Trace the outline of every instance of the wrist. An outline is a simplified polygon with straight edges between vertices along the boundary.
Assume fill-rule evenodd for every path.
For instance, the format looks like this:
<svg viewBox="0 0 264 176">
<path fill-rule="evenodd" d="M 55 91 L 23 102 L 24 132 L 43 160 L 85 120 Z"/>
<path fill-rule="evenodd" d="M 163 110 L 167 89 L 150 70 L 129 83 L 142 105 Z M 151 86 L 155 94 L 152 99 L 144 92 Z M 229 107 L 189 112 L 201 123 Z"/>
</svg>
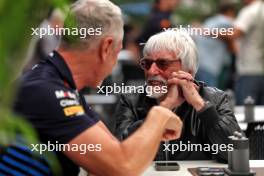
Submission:
<svg viewBox="0 0 264 176">
<path fill-rule="evenodd" d="M 174 107 L 169 103 L 161 102 L 160 105 L 161 106 L 166 108 L 170 110 L 173 110 L 171 109 L 176 108 Z"/>
<path fill-rule="evenodd" d="M 154 122 L 155 120 L 155 123 L 165 124 L 164 125 L 168 122 L 171 117 L 169 116 L 164 115 L 160 115 L 161 111 L 165 111 L 163 110 L 170 111 L 166 108 L 168 107 L 155 106 L 152 108 L 151 109 L 148 115 L 149 116 L 152 118 L 155 118 Z M 153 119 L 151 120 L 152 122 L 153 120 Z"/>
<path fill-rule="evenodd" d="M 205 101 L 201 98 L 199 98 L 198 101 L 196 101 L 193 105 L 193 106 L 196 111 L 199 111 L 203 109 L 205 105 Z"/>
</svg>

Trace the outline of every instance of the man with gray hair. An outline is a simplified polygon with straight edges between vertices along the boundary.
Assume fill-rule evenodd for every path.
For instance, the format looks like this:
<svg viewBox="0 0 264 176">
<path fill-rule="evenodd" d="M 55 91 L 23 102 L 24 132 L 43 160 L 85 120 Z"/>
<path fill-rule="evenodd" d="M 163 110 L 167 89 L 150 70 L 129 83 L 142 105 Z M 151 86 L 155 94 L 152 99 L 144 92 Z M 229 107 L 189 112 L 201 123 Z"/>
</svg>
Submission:
<svg viewBox="0 0 264 176">
<path fill-rule="evenodd" d="M 108 0 L 79 0 L 73 4 L 70 11 L 71 17 L 78 30 L 87 29 L 87 34 L 96 29 L 101 28 L 102 35 L 88 35 L 84 38 L 62 36 L 62 42 L 57 51 L 52 52 L 48 58 L 44 61 L 35 66 L 30 70 L 22 75 L 14 105 L 14 111 L 26 118 L 36 128 L 41 140 L 48 150 L 55 150 L 62 167 L 64 176 L 73 176 L 78 174 L 80 166 L 90 173 L 100 176 L 132 176 L 139 175 L 150 164 L 154 157 L 161 140 L 169 140 L 176 139 L 180 136 L 182 124 L 180 118 L 171 111 L 165 107 L 157 106 L 152 108 L 146 116 L 145 122 L 140 129 L 136 132 L 132 136 L 121 142 L 116 139 L 99 119 L 98 116 L 85 101 L 83 96 L 78 92 L 86 86 L 94 88 L 100 85 L 105 77 L 109 75 L 117 60 L 117 56 L 122 47 L 123 29 L 123 24 L 121 10 L 115 5 Z M 169 100 L 163 100 L 164 106 L 169 107 L 171 103 Z M 34 151 L 44 150 L 43 147 L 39 148 L 35 144 Z"/>
<path fill-rule="evenodd" d="M 180 139 L 161 144 L 156 160 L 201 160 L 216 159 L 220 161 L 227 161 L 227 151 L 232 150 L 232 146 L 228 146 L 228 136 L 232 135 L 234 131 L 241 131 L 236 120 L 227 96 L 223 91 L 211 87 L 207 87 L 204 83 L 193 80 L 198 68 L 197 52 L 195 44 L 190 36 L 185 31 L 176 30 L 167 30 L 150 37 L 144 47 L 143 53 L 143 57 L 140 61 L 140 65 L 145 72 L 146 82 L 146 87 L 155 87 L 151 90 L 163 90 L 159 87 L 168 86 L 168 93 L 154 91 L 150 96 L 145 93 L 139 94 L 125 94 L 121 96 L 121 100 L 116 112 L 117 121 L 116 130 L 116 136 L 121 140 L 125 139 L 144 123 L 146 115 L 152 107 L 159 104 L 167 107 L 180 117 L 183 122 L 183 130 Z M 163 104 L 164 98 L 170 105 Z M 193 144 L 197 144 L 195 148 Z"/>
</svg>

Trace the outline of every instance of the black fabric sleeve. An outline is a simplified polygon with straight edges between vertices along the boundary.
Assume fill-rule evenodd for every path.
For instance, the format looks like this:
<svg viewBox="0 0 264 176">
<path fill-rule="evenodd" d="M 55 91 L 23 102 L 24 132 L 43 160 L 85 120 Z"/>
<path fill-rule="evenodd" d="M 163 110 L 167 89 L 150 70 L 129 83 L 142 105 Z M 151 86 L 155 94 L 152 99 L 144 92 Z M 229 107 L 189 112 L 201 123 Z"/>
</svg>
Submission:
<svg viewBox="0 0 264 176">
<path fill-rule="evenodd" d="M 210 128 L 215 125 L 217 124 L 220 119 L 217 113 L 215 106 L 210 102 L 207 102 L 209 103 L 204 106 L 206 106 L 205 109 L 202 110 L 198 112 L 198 117 L 199 115 L 200 119 L 206 127 L 206 128 Z"/>
<path fill-rule="evenodd" d="M 92 126 L 99 121 L 97 117 L 95 117 L 91 110 L 87 113 L 84 106 L 80 101 L 79 97 L 75 92 L 70 89 L 52 84 L 48 85 L 48 82 L 46 85 L 42 84 L 26 87 L 22 88 L 18 96 L 18 101 L 16 104 L 16 111 L 27 119 L 33 126 L 37 130 L 40 137 L 43 142 L 49 141 L 53 143 L 57 141 L 60 143 L 67 143 L 77 136 L 82 132 L 88 128 Z"/>
<path fill-rule="evenodd" d="M 142 125 L 143 121 L 144 120 L 139 120 L 137 117 L 135 110 L 132 105 L 129 101 L 126 96 L 123 95 L 122 94 L 118 105 L 116 111 L 115 116 L 116 120 L 115 135 L 118 139 L 123 140 L 129 136 L 132 133 Z"/>
<path fill-rule="evenodd" d="M 219 92 L 215 95 L 216 99 L 211 101 L 217 101 L 216 104 L 212 103 L 209 104 L 206 109 L 205 108 L 202 112 L 198 112 L 198 116 L 200 119 L 206 132 L 207 137 L 208 141 L 205 141 L 205 143 L 212 144 L 218 144 L 219 147 L 222 144 L 228 145 L 228 136 L 232 136 L 234 131 L 241 131 L 241 130 L 237 122 L 230 104 L 228 96 L 224 93 L 223 92 Z M 212 156 L 215 156 L 214 160 L 215 159 L 221 162 L 226 162 L 227 160 L 227 151 L 220 151 L 219 149 L 219 152 Z"/>
</svg>

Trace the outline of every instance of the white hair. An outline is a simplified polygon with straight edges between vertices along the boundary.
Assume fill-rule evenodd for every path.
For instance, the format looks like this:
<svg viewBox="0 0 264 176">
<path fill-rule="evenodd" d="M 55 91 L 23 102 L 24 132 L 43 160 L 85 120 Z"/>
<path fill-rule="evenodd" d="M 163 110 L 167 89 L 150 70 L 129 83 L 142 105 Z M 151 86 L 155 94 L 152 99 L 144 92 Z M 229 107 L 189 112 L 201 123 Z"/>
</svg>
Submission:
<svg viewBox="0 0 264 176">
<path fill-rule="evenodd" d="M 98 36 L 94 35 L 87 36 L 84 40 L 84 42 L 89 43 L 89 40 L 93 39 L 93 44 L 97 40 L 98 40 L 104 36 L 109 35 L 113 36 L 117 39 L 121 40 L 123 37 L 123 27 L 124 23 L 123 21 L 121 9 L 110 1 L 111 0 L 79 0 L 77 1 L 71 5 L 70 12 L 73 16 L 76 24 L 78 28 L 92 28 L 96 29 L 97 28 L 101 28 L 102 35 Z"/>
<path fill-rule="evenodd" d="M 167 51 L 173 53 L 177 58 L 181 60 L 182 64 L 184 70 L 188 71 L 190 70 L 191 71 L 193 76 L 195 75 L 198 69 L 198 64 L 197 49 L 195 44 L 193 40 L 187 32 L 180 30 L 169 30 L 168 28 L 168 30 L 161 32 L 150 37 L 145 45 L 143 50 L 143 54 L 144 56 L 149 55 L 154 52 Z"/>
</svg>

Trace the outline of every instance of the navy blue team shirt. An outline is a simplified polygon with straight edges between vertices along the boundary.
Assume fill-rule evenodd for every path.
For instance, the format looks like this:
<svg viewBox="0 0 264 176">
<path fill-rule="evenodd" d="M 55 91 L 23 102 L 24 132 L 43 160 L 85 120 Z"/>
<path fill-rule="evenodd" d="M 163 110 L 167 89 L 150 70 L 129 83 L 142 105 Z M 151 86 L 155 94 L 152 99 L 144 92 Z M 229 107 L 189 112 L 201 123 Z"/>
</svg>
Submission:
<svg viewBox="0 0 264 176">
<path fill-rule="evenodd" d="M 54 51 L 45 61 L 41 61 L 38 65 L 36 65 L 30 70 L 24 73 L 19 80 L 19 85 L 16 98 L 14 104 L 14 111 L 28 120 L 38 132 L 41 142 L 46 143 L 53 143 L 66 144 L 85 130 L 97 123 L 99 120 L 98 116 L 89 106 L 85 101 L 83 96 L 78 93 L 70 70 L 62 57 L 58 52 Z M 56 151 L 60 163 L 63 171 L 63 175 L 72 175 L 70 176 L 78 175 L 79 171 L 79 167 L 70 160 L 60 151 Z"/>
</svg>

